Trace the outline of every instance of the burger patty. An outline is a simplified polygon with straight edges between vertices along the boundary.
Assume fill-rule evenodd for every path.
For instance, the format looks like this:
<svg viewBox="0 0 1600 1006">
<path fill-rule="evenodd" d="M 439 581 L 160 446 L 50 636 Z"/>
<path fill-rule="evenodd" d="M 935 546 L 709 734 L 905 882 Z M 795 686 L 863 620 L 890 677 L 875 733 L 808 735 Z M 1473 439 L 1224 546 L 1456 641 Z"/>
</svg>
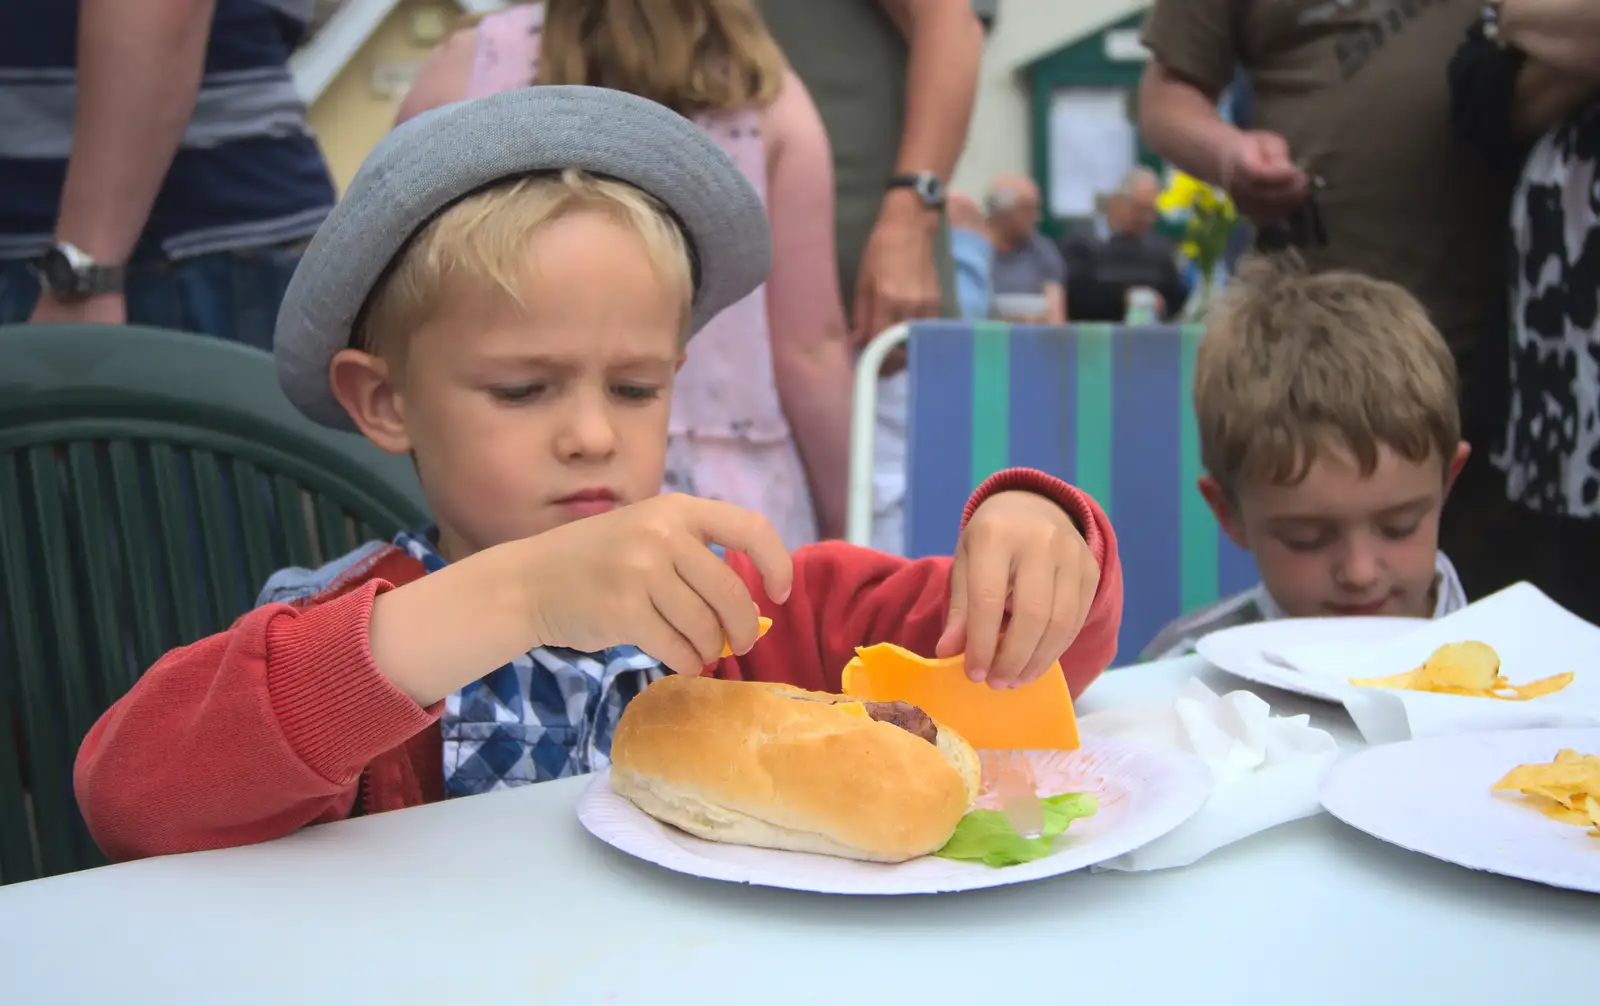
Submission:
<svg viewBox="0 0 1600 1006">
<path fill-rule="evenodd" d="M 908 703 L 895 701 L 896 702 L 865 702 L 864 706 L 869 717 L 874 720 L 889 723 L 915 735 L 930 743 L 937 743 L 937 727 L 931 717 L 919 708 Z"/>
</svg>

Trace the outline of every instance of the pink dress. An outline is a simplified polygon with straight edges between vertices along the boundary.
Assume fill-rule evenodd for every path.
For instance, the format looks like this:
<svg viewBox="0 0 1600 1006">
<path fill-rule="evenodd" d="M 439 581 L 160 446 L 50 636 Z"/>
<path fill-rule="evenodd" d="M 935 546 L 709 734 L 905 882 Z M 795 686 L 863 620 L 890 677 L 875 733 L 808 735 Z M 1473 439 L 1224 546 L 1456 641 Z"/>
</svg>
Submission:
<svg viewBox="0 0 1600 1006">
<path fill-rule="evenodd" d="M 775 387 L 764 286 L 718 315 L 690 341 L 686 363 L 677 376 L 671 411 L 664 490 L 729 501 L 767 516 L 791 549 L 817 540 L 817 528 L 806 475 Z M 536 79 L 543 6 L 531 4 L 504 9 L 479 21 L 468 99 L 528 86 Z M 765 201 L 766 195 L 766 160 L 759 110 L 751 108 L 697 115 L 694 121 L 731 157 Z"/>
</svg>

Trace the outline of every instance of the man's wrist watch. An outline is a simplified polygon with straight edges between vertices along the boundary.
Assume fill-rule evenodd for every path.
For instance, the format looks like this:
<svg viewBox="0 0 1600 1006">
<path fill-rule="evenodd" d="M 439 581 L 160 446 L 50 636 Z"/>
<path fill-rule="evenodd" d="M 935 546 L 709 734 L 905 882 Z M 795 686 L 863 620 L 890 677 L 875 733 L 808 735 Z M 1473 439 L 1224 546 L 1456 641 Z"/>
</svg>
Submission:
<svg viewBox="0 0 1600 1006">
<path fill-rule="evenodd" d="M 70 243 L 61 241 L 32 262 L 34 270 L 44 291 L 54 297 L 68 302 L 81 301 L 95 296 L 123 292 L 126 268 L 98 263 L 88 254 Z"/>
<path fill-rule="evenodd" d="M 891 189 L 900 188 L 910 188 L 927 209 L 940 209 L 946 204 L 946 187 L 937 174 L 927 171 L 896 174 L 888 179 L 887 187 Z"/>
</svg>

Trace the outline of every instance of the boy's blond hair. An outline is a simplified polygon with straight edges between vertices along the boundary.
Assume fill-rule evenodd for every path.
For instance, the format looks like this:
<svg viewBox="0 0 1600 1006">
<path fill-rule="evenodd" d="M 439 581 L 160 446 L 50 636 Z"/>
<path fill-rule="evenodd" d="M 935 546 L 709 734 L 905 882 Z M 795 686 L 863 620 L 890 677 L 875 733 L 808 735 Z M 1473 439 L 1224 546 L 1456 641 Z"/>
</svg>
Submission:
<svg viewBox="0 0 1600 1006">
<path fill-rule="evenodd" d="M 1407 461 L 1420 464 L 1436 457 L 1448 465 L 1460 441 L 1457 369 L 1450 350 L 1418 301 L 1400 286 L 1344 270 L 1308 275 L 1300 258 L 1292 256 L 1247 259 L 1209 314 L 1195 364 L 1193 394 L 1203 466 L 1231 496 L 1246 481 L 1291 486 L 1306 477 L 1319 449 L 1348 448 L 1365 476 L 1375 471 L 1381 446 L 1387 446 Z"/>
<path fill-rule="evenodd" d="M 693 287 L 690 247 L 681 229 L 660 201 L 631 185 L 569 169 L 557 174 L 527 176 L 504 182 L 459 201 L 419 231 L 402 251 L 396 263 L 376 286 L 354 330 L 353 347 L 403 362 L 406 337 L 435 313 L 446 285 L 471 284 L 492 295 L 508 296 L 522 305 L 529 242 L 540 228 L 571 213 L 585 211 L 602 213 L 639 236 L 664 283 L 680 293 L 680 339 L 689 334 Z"/>
</svg>

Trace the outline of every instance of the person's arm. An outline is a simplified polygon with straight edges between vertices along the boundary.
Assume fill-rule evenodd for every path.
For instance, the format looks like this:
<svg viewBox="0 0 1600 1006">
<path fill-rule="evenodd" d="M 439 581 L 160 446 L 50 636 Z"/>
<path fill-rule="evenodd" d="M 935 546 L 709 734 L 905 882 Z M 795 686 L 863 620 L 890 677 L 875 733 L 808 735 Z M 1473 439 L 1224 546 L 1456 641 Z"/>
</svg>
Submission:
<svg viewBox="0 0 1600 1006">
<path fill-rule="evenodd" d="M 951 559 L 944 557 L 909 560 L 844 543 L 830 542 L 800 549 L 794 556 L 794 587 L 785 604 L 772 604 L 755 588 L 761 577 L 744 555 L 729 552 L 728 563 L 749 584 L 763 612 L 774 621 L 766 636 L 744 656 L 724 658 L 712 669 L 718 677 L 783 682 L 811 689 L 839 692 L 843 669 L 858 647 L 887 641 L 931 657 L 945 628 L 950 605 Z M 1059 659 L 1072 695 L 1080 695 L 1114 657 L 1122 609 L 1123 583 L 1115 536 L 1106 515 L 1090 497 L 1063 482 L 1039 472 L 1013 470 L 996 474 L 977 489 L 964 511 L 962 527 L 989 495 L 1022 487 L 1052 499 L 1073 517 L 1101 571 L 1094 599 L 1081 632 Z"/>
<path fill-rule="evenodd" d="M 1579 77 L 1593 84 L 1600 84 L 1600 5 L 1590 0 L 1503 0 L 1499 15 L 1500 32 L 1504 42 L 1526 52 L 1530 58 L 1554 70 Z"/>
<path fill-rule="evenodd" d="M 466 28 L 456 32 L 428 56 L 401 102 L 397 111 L 395 125 L 400 124 L 426 111 L 462 100 L 467 97 L 477 40 L 476 29 Z"/>
<path fill-rule="evenodd" d="M 769 144 L 768 210 L 772 229 L 773 260 L 766 287 L 767 309 L 776 387 L 805 467 L 823 538 L 843 536 L 847 495 L 854 359 L 838 283 L 835 239 L 834 182 L 831 153 L 824 125 L 800 78 L 790 72 L 778 97 L 763 116 Z"/>
<path fill-rule="evenodd" d="M 55 237 L 74 245 L 104 265 L 126 264 L 138 240 L 190 120 L 199 93 L 215 0 L 79 0 L 75 118 L 72 150 L 62 192 Z"/>
<path fill-rule="evenodd" d="M 947 183 L 963 149 L 973 106 L 983 42 L 983 28 L 968 0 L 878 0 L 908 44 L 906 104 L 895 169 L 896 174 L 931 172 Z M 855 341 L 862 346 L 894 322 L 938 315 L 942 303 L 934 249 L 941 217 L 908 188 L 894 188 L 884 193 L 859 266 L 854 297 L 852 325 Z"/>
<path fill-rule="evenodd" d="M 1510 124 L 1513 136 L 1520 140 L 1531 140 L 1543 134 L 1594 96 L 1600 84 L 1595 78 L 1569 73 L 1530 57 L 1518 71 L 1513 88 L 1510 112 Z"/>
<path fill-rule="evenodd" d="M 247 613 L 228 630 L 167 654 L 94 724 L 79 749 L 74 774 L 76 797 L 94 840 L 112 861 L 251 844 L 287 835 L 305 826 L 344 818 L 352 811 L 362 770 L 371 761 L 435 722 L 442 705 L 424 710 L 377 669 L 368 646 L 368 625 L 375 596 L 388 586 L 375 580 L 348 594 L 303 610 L 276 603 Z"/>
<path fill-rule="evenodd" d="M 1158 155 L 1184 172 L 1212 184 L 1224 185 L 1227 162 L 1237 144 L 1240 131 L 1222 117 L 1217 106 L 1221 94 L 1236 75 L 1237 49 L 1230 0 L 1157 0 L 1144 21 L 1143 42 L 1153 53 L 1143 72 L 1138 95 L 1138 123 L 1141 139 Z"/>
<path fill-rule="evenodd" d="M 1045 298 L 1045 312 L 1040 321 L 1044 324 L 1064 324 L 1067 320 L 1067 304 L 1065 288 L 1063 284 L 1050 282 L 1044 285 L 1043 290 Z"/>
<path fill-rule="evenodd" d="M 909 51 L 904 123 L 895 170 L 901 173 L 932 171 L 948 183 L 964 147 L 975 98 L 983 45 L 983 29 L 968 0 L 879 0 L 883 8 L 907 42 Z M 906 190 L 896 190 L 909 199 L 920 215 L 922 205 Z"/>
</svg>

